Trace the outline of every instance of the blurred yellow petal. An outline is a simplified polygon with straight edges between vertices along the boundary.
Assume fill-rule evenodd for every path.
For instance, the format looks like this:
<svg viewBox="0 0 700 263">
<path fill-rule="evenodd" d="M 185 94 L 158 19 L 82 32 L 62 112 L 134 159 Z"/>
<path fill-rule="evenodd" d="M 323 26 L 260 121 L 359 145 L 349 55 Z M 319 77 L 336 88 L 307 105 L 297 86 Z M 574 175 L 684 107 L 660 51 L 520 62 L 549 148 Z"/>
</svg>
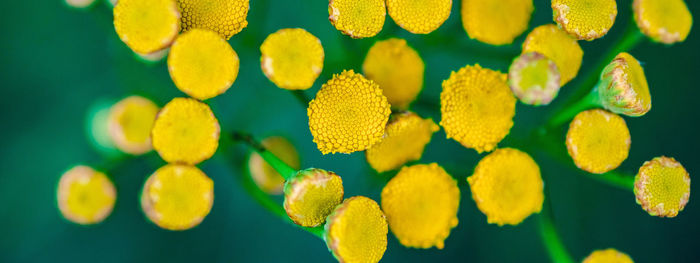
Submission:
<svg viewBox="0 0 700 263">
<path fill-rule="evenodd" d="M 180 30 L 180 17 L 175 0 L 151 0 L 147 1 L 139 0 L 120 0 L 113 10 L 114 22 L 114 26 L 117 33 L 121 40 L 135 52 L 145 54 L 154 52 L 168 47 L 175 38 Z"/>
<path fill-rule="evenodd" d="M 532 0 L 462 0 L 462 6 L 461 10 L 463 26 L 469 37 L 488 44 L 497 45 L 511 44 L 515 38 L 522 34 L 527 29 L 532 13 L 534 9 Z"/>
<path fill-rule="evenodd" d="M 685 41 L 692 27 L 693 22 L 692 15 L 684 0 L 634 0 L 633 4 L 634 16 L 636 23 L 642 32 L 654 41 L 669 44 Z"/>
<path fill-rule="evenodd" d="M 405 109 L 409 107 L 410 103 L 414 101 L 422 89 L 423 85 L 425 68 L 424 62 L 416 51 L 408 45 L 405 40 L 396 38 L 391 38 L 386 40 L 378 41 L 371 47 L 367 54 L 363 63 L 363 71 L 368 78 L 376 82 L 382 90 L 391 106 L 398 109 Z"/>
<path fill-rule="evenodd" d="M 529 33 L 522 46 L 523 53 L 530 52 L 537 52 L 542 54 L 555 62 L 560 72 L 561 76 L 560 86 L 563 86 L 576 76 L 581 66 L 583 56 L 583 52 L 577 41 L 555 25 L 548 24 L 537 27 Z"/>
<path fill-rule="evenodd" d="M 58 207 L 64 218 L 75 223 L 84 225 L 100 223 L 111 214 L 116 200 L 116 191 L 112 182 L 104 173 L 96 171 L 88 166 L 79 165 L 72 168 L 64 173 L 60 179 L 57 191 L 57 195 Z"/>
<path fill-rule="evenodd" d="M 287 29 L 281 29 L 267 36 L 260 48 L 262 54 L 261 59 L 261 64 L 262 70 L 267 78 L 280 88 L 292 90 L 302 90 L 310 88 L 321 72 L 323 68 L 324 56 L 324 51 L 319 39 L 305 30 L 300 28 L 291 28 Z"/>
</svg>

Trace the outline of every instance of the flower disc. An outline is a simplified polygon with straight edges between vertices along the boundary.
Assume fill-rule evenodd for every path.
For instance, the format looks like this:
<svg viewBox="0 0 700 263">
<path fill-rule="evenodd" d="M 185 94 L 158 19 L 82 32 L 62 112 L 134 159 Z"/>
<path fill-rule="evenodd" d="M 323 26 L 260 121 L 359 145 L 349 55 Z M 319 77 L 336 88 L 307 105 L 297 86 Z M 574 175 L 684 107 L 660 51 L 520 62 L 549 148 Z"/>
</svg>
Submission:
<svg viewBox="0 0 700 263">
<path fill-rule="evenodd" d="M 590 173 L 601 174 L 612 170 L 618 167 L 628 156 L 631 142 L 629 130 L 623 118 L 617 115 L 601 109 L 594 109 L 581 112 L 572 120 L 567 134 L 566 141 L 567 149 L 575 164 L 581 169 Z"/>
<path fill-rule="evenodd" d="M 227 40 L 232 36 L 238 33 L 247 26 L 247 15 L 250 8 L 249 0 L 177 0 L 178 7 L 182 15 L 182 28 L 185 32 L 195 28 L 207 29 L 216 32 L 223 38 Z"/>
<path fill-rule="evenodd" d="M 147 1 L 139 0 L 120 0 L 113 10 L 114 22 L 114 26 L 117 33 L 121 40 L 135 52 L 145 54 L 151 53 L 166 48 L 173 41 L 180 31 L 180 15 L 175 0 L 151 0 Z"/>
<path fill-rule="evenodd" d="M 500 45 L 511 44 L 515 38 L 523 33 L 527 28 L 534 8 L 532 0 L 462 0 L 462 24 L 469 37 L 491 45 Z"/>
<path fill-rule="evenodd" d="M 563 86 L 576 76 L 581 66 L 583 56 L 583 52 L 577 41 L 555 25 L 551 24 L 547 24 L 538 27 L 528 34 L 522 46 L 523 53 L 532 52 L 537 52 L 547 57 L 555 62 L 561 75 L 560 85 Z"/>
<path fill-rule="evenodd" d="M 589 41 L 603 37 L 610 29 L 614 24 L 617 14 L 617 5 L 615 0 L 552 0 L 551 4 L 554 19 L 561 28 L 569 34 L 580 40 L 587 40 Z"/>
<path fill-rule="evenodd" d="M 148 99 L 138 96 L 130 96 L 120 101 L 111 107 L 107 123 L 110 136 L 116 147 L 122 151 L 131 154 L 137 155 L 145 153 L 152 149 L 150 135 L 156 115 L 159 109 L 157 105 Z"/>
<path fill-rule="evenodd" d="M 328 8 L 329 14 L 329 20 L 333 26 L 344 34 L 354 38 L 363 38 L 375 36 L 382 30 L 386 14 L 385 0 L 330 0 Z"/>
<path fill-rule="evenodd" d="M 385 216 L 377 203 L 371 199 L 361 196 L 356 196 L 347 199 L 341 204 L 337 206 L 333 212 L 328 218 L 325 228 L 325 235 L 324 239 L 328 247 L 339 262 L 379 262 L 383 256 L 387 246 L 387 240 L 388 228 Z"/>
<path fill-rule="evenodd" d="M 582 263 L 633 263 L 633 260 L 626 254 L 618 251 L 612 248 L 609 248 L 604 250 L 598 250 L 594 251 L 588 256 L 584 259 Z"/>
<path fill-rule="evenodd" d="M 386 40 L 378 41 L 371 47 L 367 54 L 363 63 L 363 71 L 368 78 L 376 82 L 382 90 L 388 101 L 394 108 L 401 109 L 405 109 L 409 107 L 410 103 L 414 101 L 422 89 L 423 85 L 425 66 L 423 61 L 417 52 L 407 44 L 405 40 L 396 38 L 392 38 Z"/>
<path fill-rule="evenodd" d="M 261 59 L 261 64 L 262 70 L 267 78 L 280 88 L 292 90 L 303 90 L 311 87 L 323 69 L 324 51 L 319 39 L 305 30 L 300 28 L 292 28 L 288 29 L 281 29 L 267 37 L 260 48 L 262 54 Z"/>
<path fill-rule="evenodd" d="M 324 223 L 327 217 L 333 210 L 338 205 L 343 201 L 344 191 L 341 177 L 332 172 L 327 171 L 320 169 L 313 168 L 305 170 L 299 171 L 297 175 L 286 182 L 284 189 L 285 197 L 284 204 L 284 208 L 287 214 L 296 224 L 307 227 L 315 227 Z"/>
<path fill-rule="evenodd" d="M 110 179 L 103 173 L 97 171 L 87 166 L 80 165 L 72 168 L 63 174 L 60 179 L 57 191 L 57 195 L 58 207 L 64 218 L 75 223 L 84 225 L 100 223 L 112 212 L 116 199 L 116 191 L 114 186 Z"/>
<path fill-rule="evenodd" d="M 662 217 L 675 217 L 681 211 L 682 211 L 689 200 L 690 192 L 690 178 L 688 173 L 682 165 L 673 158 L 662 156 L 653 159 L 644 163 L 635 178 L 634 192 L 636 196 L 636 200 L 650 215 Z"/>
<path fill-rule="evenodd" d="M 540 53 L 534 52 L 530 52 L 522 54 L 514 60 L 509 69 L 508 83 L 512 91 L 523 103 L 536 106 L 549 104 L 557 95 L 560 88 L 560 74 L 558 68 L 554 62 Z"/>
<path fill-rule="evenodd" d="M 450 14 L 452 6 L 452 0 L 387 0 L 386 5 L 390 16 L 399 26 L 408 31 L 415 34 L 427 34 L 437 29 L 446 21 Z"/>
<path fill-rule="evenodd" d="M 601 74 L 600 84 L 597 87 L 602 106 L 608 110 L 618 114 L 622 114 L 635 117 L 645 115 L 651 108 L 651 97 L 646 77 L 642 67 L 636 59 L 626 52 L 622 52 L 616 56 L 614 60 L 606 66 Z"/>
<path fill-rule="evenodd" d="M 424 148 L 430 141 L 433 133 L 439 130 L 439 127 L 434 123 L 432 119 L 424 119 L 412 112 L 394 114 L 386 126 L 382 140 L 366 150 L 366 158 L 371 167 L 378 172 L 383 172 L 396 169 L 408 162 L 418 160 L 421 158 Z"/>
<path fill-rule="evenodd" d="M 633 4 L 634 16 L 636 23 L 642 32 L 654 41 L 669 44 L 685 41 L 691 29 L 693 22 L 692 16 L 684 0 L 634 0 Z"/>
</svg>

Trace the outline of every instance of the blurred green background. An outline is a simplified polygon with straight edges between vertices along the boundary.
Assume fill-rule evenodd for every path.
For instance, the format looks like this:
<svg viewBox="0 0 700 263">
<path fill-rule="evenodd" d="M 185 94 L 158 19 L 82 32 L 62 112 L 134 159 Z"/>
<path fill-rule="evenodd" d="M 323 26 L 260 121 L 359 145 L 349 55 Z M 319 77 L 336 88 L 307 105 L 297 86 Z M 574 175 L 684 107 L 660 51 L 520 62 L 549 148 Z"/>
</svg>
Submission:
<svg viewBox="0 0 700 263">
<path fill-rule="evenodd" d="M 144 219 L 137 197 L 145 177 L 164 163 L 153 153 L 117 166 L 111 174 L 118 189 L 118 199 L 112 215 L 95 227 L 76 226 L 62 219 L 55 205 L 55 187 L 62 172 L 77 163 L 100 164 L 104 157 L 92 147 L 85 132 L 85 118 L 90 107 L 99 100 L 116 99 L 132 94 L 143 94 L 162 106 L 173 97 L 184 95 L 173 86 L 164 63 L 149 66 L 136 60 L 129 49 L 119 41 L 111 24 L 111 9 L 102 3 L 89 11 L 68 9 L 61 1 L 4 1 L 0 18 L 0 88 L 0 116 L 2 144 L 0 150 L 0 262 L 212 262 L 333 262 L 324 242 L 273 217 L 244 192 L 239 180 L 247 149 L 238 144 L 231 159 L 219 154 L 199 166 L 215 181 L 215 201 L 212 211 L 199 227 L 183 232 L 164 231 Z M 413 35 L 397 27 L 388 15 L 382 33 L 372 39 L 352 40 L 338 32 L 328 21 L 327 0 L 250 0 L 249 26 L 229 41 L 241 59 L 240 74 L 230 91 L 209 101 L 224 130 L 243 130 L 261 137 L 280 134 L 290 137 L 302 155 L 302 167 L 318 167 L 334 171 L 343 177 L 347 196 L 365 195 L 377 200 L 385 179 L 372 173 L 360 151 L 350 155 L 320 155 L 307 128 L 306 111 L 289 92 L 275 87 L 263 76 L 259 64 L 259 47 L 266 35 L 281 28 L 302 27 L 321 39 L 326 53 L 323 74 L 306 93 L 310 98 L 331 75 L 345 69 L 361 70 L 361 61 L 372 42 L 394 36 L 404 38 L 421 54 L 426 64 L 425 88 L 412 109 L 438 121 L 440 84 L 452 71 L 473 63 L 505 72 L 513 55 L 518 54 L 523 35 L 512 46 L 492 47 L 469 39 L 461 27 L 460 0 L 454 0 L 451 17 L 436 31 L 428 35 Z M 570 158 L 563 163 L 538 150 L 540 145 L 533 145 L 530 152 L 538 162 L 551 192 L 556 225 L 568 250 L 578 261 L 595 249 L 614 247 L 628 254 L 638 262 L 700 262 L 700 206 L 695 195 L 677 218 L 665 219 L 649 216 L 636 203 L 632 193 L 593 181 L 585 174 L 570 168 Z M 626 118 L 633 140 L 630 156 L 619 169 L 633 174 L 644 161 L 660 155 L 673 156 L 685 166 L 693 179 L 698 177 L 698 101 L 700 90 L 695 79 L 700 71 L 700 32 L 692 31 L 686 42 L 669 47 L 646 41 L 630 52 L 644 64 L 653 99 L 653 110 L 642 118 Z M 470 174 L 481 156 L 449 139 L 440 130 L 427 148 L 421 162 L 439 162 L 458 180 L 462 194 L 458 226 L 451 232 L 444 249 L 419 250 L 402 247 L 391 233 L 383 262 L 545 262 L 549 260 L 538 234 L 538 216 L 531 216 L 517 227 L 488 225 L 485 216 L 476 208 L 464 178 Z M 551 106 L 535 108 L 518 104 L 515 125 L 501 146 L 513 145 L 569 96 L 582 78 L 578 78 L 564 88 Z M 620 37 L 630 18 L 632 0 L 618 0 L 619 16 L 607 37 L 591 42 L 579 42 L 586 53 L 579 76 L 587 74 L 607 48 Z M 530 28 L 553 21 L 548 1 L 537 0 Z M 552 140 L 560 150 L 564 148 L 562 128 Z M 689 8 L 697 17 L 700 1 L 688 0 Z M 691 192 L 698 193 L 699 180 L 693 182 Z"/>
</svg>

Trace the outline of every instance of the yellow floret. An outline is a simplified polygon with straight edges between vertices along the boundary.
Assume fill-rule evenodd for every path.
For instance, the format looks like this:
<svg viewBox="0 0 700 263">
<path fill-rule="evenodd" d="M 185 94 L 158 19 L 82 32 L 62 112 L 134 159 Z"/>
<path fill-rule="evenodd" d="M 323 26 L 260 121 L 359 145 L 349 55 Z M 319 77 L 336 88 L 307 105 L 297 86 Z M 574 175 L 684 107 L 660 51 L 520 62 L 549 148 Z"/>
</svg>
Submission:
<svg viewBox="0 0 700 263">
<path fill-rule="evenodd" d="M 285 198 L 284 203 L 284 208 L 287 214 L 296 224 L 307 227 L 315 227 L 323 224 L 328 216 L 333 210 L 338 205 L 343 201 L 344 191 L 341 177 L 332 172 L 327 171 L 320 169 L 313 168 L 305 170 L 299 171 L 297 175 L 287 181 L 284 187 Z"/>
<path fill-rule="evenodd" d="M 260 154 L 256 152 L 252 152 L 248 161 L 248 168 L 252 178 L 260 189 L 270 194 L 280 194 L 282 193 L 285 180 L 279 173 L 262 158 Z M 261 141 L 261 145 L 285 163 L 295 170 L 300 169 L 300 159 L 296 149 L 286 138 L 279 136 L 272 136 Z"/>
<path fill-rule="evenodd" d="M 386 215 L 391 230 L 403 246 L 422 248 L 429 248 L 434 246 L 441 250 L 444 246 L 444 240 L 449 236 L 450 232 L 458 223 L 457 213 L 460 200 L 460 192 L 456 182 L 444 169 L 433 162 L 432 164 L 420 164 L 402 168 L 400 172 L 383 188 L 381 196 L 381 206 Z"/>
<path fill-rule="evenodd" d="M 423 85 L 425 66 L 423 61 L 417 52 L 408 45 L 404 39 L 392 38 L 385 40 L 376 42 L 369 50 L 363 63 L 363 71 L 369 79 L 373 80 L 379 85 L 391 106 L 398 109 L 406 109 L 416 98 L 422 89 Z"/>
<path fill-rule="evenodd" d="M 386 5 L 390 16 L 399 26 L 408 31 L 415 34 L 427 34 L 439 28 L 447 19 L 450 15 L 452 4 L 452 0 L 387 0 Z"/>
<path fill-rule="evenodd" d="M 583 260 L 583 263 L 633 263 L 633 260 L 626 254 L 618 251 L 612 248 L 609 248 L 604 250 L 598 250 L 594 251 L 588 256 Z"/>
<path fill-rule="evenodd" d="M 324 51 L 319 39 L 305 30 L 300 28 L 292 28 L 288 29 L 281 29 L 267 37 L 260 48 L 262 54 L 261 59 L 261 67 L 263 72 L 267 78 L 280 88 L 292 90 L 302 90 L 310 88 L 321 72 L 323 68 L 324 56 Z"/>
<path fill-rule="evenodd" d="M 114 20 L 114 26 L 117 33 L 121 40 L 135 52 L 145 54 L 154 52 L 167 47 L 175 38 L 180 30 L 180 17 L 175 0 L 151 0 L 147 1 L 139 0 L 120 0 L 113 10 Z"/>
<path fill-rule="evenodd" d="M 527 29 L 532 13 L 534 9 L 532 0 L 462 0 L 462 6 L 461 10 L 463 27 L 471 39 L 476 39 L 487 44 L 498 45 L 511 44 L 516 37 L 520 35 Z"/>
<path fill-rule="evenodd" d="M 562 29 L 574 37 L 580 40 L 587 40 L 589 41 L 603 37 L 610 29 L 614 24 L 617 13 L 617 5 L 615 0 L 552 0 L 551 5 L 553 12 L 553 18 Z"/>
<path fill-rule="evenodd" d="M 654 41 L 669 44 L 685 41 L 691 29 L 693 22 L 692 16 L 684 0 L 636 0 L 633 2 L 634 16 L 637 25 L 643 33 Z"/>
<path fill-rule="evenodd" d="M 594 109 L 578 113 L 571 122 L 566 138 L 566 143 L 568 151 L 574 162 L 579 168 L 590 173 L 601 174 L 612 170 L 618 167 L 628 156 L 631 142 L 629 130 L 623 118 L 617 115 L 601 109 Z"/>
<path fill-rule="evenodd" d="M 57 195 L 58 207 L 64 218 L 74 223 L 87 225 L 99 223 L 109 216 L 114 206 L 116 199 L 116 191 L 114 185 L 106 175 L 87 166 L 80 165 L 72 168 L 63 174 L 60 179 L 57 191 Z"/>
<path fill-rule="evenodd" d="M 442 83 L 443 89 L 441 96 L 441 107 L 442 119 L 440 124 L 445 130 L 447 138 L 453 138 L 467 148 L 473 148 L 479 153 L 493 150 L 496 146 L 508 133 L 513 124 L 513 118 L 515 114 L 515 106 L 516 100 L 506 82 L 506 74 L 483 68 L 478 65 L 462 67 L 458 72 L 452 72 L 449 78 Z"/>
<path fill-rule="evenodd" d="M 236 53 L 227 42 L 214 32 L 203 29 L 193 29 L 179 36 L 173 44 L 171 48 L 167 63 L 171 77 L 178 89 L 190 96 L 202 100 L 208 99 L 223 93 L 228 90 L 236 79 L 239 69 L 239 59 Z"/>
<path fill-rule="evenodd" d="M 108 127 L 110 138 L 118 149 L 124 152 L 136 155 L 150 151 L 152 147 L 150 135 L 156 115 L 159 109 L 157 105 L 148 99 L 138 96 L 130 96 L 120 101 L 110 108 L 108 120 Z"/>
<path fill-rule="evenodd" d="M 213 204 L 214 196 L 214 182 L 200 170 L 194 166 L 174 164 L 169 164 L 160 168 L 148 178 L 143 188 L 141 196 L 141 205 L 144 212 L 151 221 L 162 228 L 170 230 L 187 230 L 201 223 L 202 221 L 209 213 Z"/>
<path fill-rule="evenodd" d="M 182 28 L 185 32 L 189 30 L 199 28 L 212 30 L 217 33 L 223 38 L 227 40 L 232 36 L 238 33 L 248 25 L 247 19 L 247 15 L 250 8 L 249 0 L 177 0 L 178 7 L 182 15 Z"/>
<path fill-rule="evenodd" d="M 527 153 L 511 148 L 502 148 L 497 150 L 480 160 L 472 176 L 467 179 L 472 192 L 472 196 L 478 207 L 487 217 L 488 223 L 494 223 L 500 226 L 506 224 L 517 225 L 530 215 L 541 211 L 544 198 L 543 188 L 544 184 L 540 174 L 539 166 Z"/>
<path fill-rule="evenodd" d="M 151 133 L 154 148 L 164 160 L 170 163 L 183 163 L 193 165 L 210 158 L 217 150 L 220 130 L 218 121 L 211 110 L 208 105 L 193 99 L 187 98 L 175 98 L 165 105 L 158 114 Z"/>
<path fill-rule="evenodd" d="M 341 205 L 337 206 L 333 212 L 328 218 L 325 228 L 325 240 L 328 247 L 339 262 L 379 262 L 383 256 L 386 249 L 388 229 L 387 222 L 385 216 L 377 203 L 371 199 L 361 196 L 356 196 L 345 200 Z"/>
<path fill-rule="evenodd" d="M 690 192 L 690 178 L 688 173 L 682 165 L 673 158 L 662 156 L 653 159 L 644 163 L 640 168 L 638 173 L 635 178 L 634 192 L 636 196 L 636 200 L 650 215 L 662 217 L 675 217 L 681 211 L 682 211 L 689 200 Z"/>
<path fill-rule="evenodd" d="M 412 112 L 394 114 L 386 127 L 382 140 L 366 150 L 366 158 L 371 167 L 378 172 L 383 172 L 396 169 L 408 162 L 418 160 L 421 158 L 424 148 L 430 141 L 433 133 L 439 130 L 439 127 L 434 123 L 432 119 L 424 119 Z"/>
<path fill-rule="evenodd" d="M 385 0 L 330 0 L 328 8 L 329 16 L 329 20 L 337 30 L 353 38 L 364 38 L 374 36 L 380 32 L 383 26 L 385 20 L 386 12 Z"/>
<path fill-rule="evenodd" d="M 348 153 L 365 150 L 381 140 L 390 112 L 390 106 L 378 85 L 360 74 L 356 74 L 353 70 L 348 70 L 338 74 L 334 74 L 333 78 L 323 85 L 309 105 L 307 112 L 309 119 L 309 127 L 319 150 L 324 154 L 337 152 Z"/>
<path fill-rule="evenodd" d="M 602 106 L 607 109 L 615 113 L 622 114 L 635 117 L 645 115 L 651 108 L 651 98 L 647 81 L 643 69 L 638 61 L 628 53 L 622 52 L 609 64 L 605 68 L 602 72 L 600 81 L 597 88 Z"/>
<path fill-rule="evenodd" d="M 555 62 L 560 72 L 561 76 L 560 85 L 563 86 L 576 76 L 580 68 L 583 56 L 583 52 L 577 41 L 555 25 L 551 24 L 547 24 L 538 27 L 529 33 L 522 46 L 523 53 L 530 52 L 537 52 L 542 54 Z"/>
<path fill-rule="evenodd" d="M 554 62 L 542 54 L 535 52 L 530 52 L 522 54 L 514 60 L 509 69 L 508 82 L 510 87 L 513 92 L 523 103 L 536 106 L 549 104 L 557 95 L 560 88 L 560 74 L 558 68 Z"/>
</svg>

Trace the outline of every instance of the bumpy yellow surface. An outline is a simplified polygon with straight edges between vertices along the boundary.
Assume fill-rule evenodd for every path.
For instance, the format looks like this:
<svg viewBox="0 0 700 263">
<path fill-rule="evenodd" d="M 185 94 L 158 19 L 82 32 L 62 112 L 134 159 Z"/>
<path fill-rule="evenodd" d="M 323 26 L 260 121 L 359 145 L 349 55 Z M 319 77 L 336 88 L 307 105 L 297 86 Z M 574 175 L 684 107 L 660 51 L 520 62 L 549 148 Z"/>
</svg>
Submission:
<svg viewBox="0 0 700 263">
<path fill-rule="evenodd" d="M 500 226 L 506 224 L 517 225 L 530 215 L 541 211 L 544 198 L 543 187 L 544 186 L 537 163 L 526 153 L 513 148 L 501 148 L 488 155 L 479 161 L 472 176 L 467 178 L 472 192 L 472 196 L 478 207 L 487 217 L 488 223 L 494 223 Z"/>
<path fill-rule="evenodd" d="M 333 26 L 344 34 L 354 38 L 364 38 L 374 36 L 380 32 L 384 24 L 386 13 L 386 6 L 384 0 L 330 0 L 328 8 L 329 16 L 329 20 Z"/>
<path fill-rule="evenodd" d="M 154 223 L 162 228 L 170 230 L 187 230 L 201 223 L 210 211 L 213 204 L 214 196 L 214 182 L 200 170 L 193 166 L 173 164 L 169 164 L 160 168 L 148 178 L 142 190 L 141 201 L 142 208 L 147 217 Z"/>
<path fill-rule="evenodd" d="M 643 209 L 653 216 L 666 217 L 675 217 L 681 211 L 682 211 L 689 200 L 690 192 L 690 178 L 688 173 L 682 165 L 673 158 L 662 156 L 653 159 L 644 163 L 635 178 L 635 184 L 634 191 L 637 203 L 641 205 Z"/>
<path fill-rule="evenodd" d="M 622 52 L 609 64 L 605 68 L 601 74 L 601 79 L 599 85 L 597 86 L 601 103 L 603 107 L 615 113 L 622 114 L 629 116 L 641 116 L 647 113 L 651 108 L 651 97 L 646 77 L 642 67 L 639 62 L 632 56 L 626 52 Z"/>
<path fill-rule="evenodd" d="M 693 22 L 692 16 L 684 0 L 634 0 L 633 5 L 635 21 L 642 32 L 651 39 L 658 42 L 669 44 L 685 41 L 691 29 Z"/>
<path fill-rule="evenodd" d="M 462 8 L 461 10 L 463 26 L 470 38 L 476 39 L 482 42 L 494 45 L 502 45 L 512 43 L 515 38 L 520 35 L 527 29 L 532 13 L 534 9 L 532 0 L 462 0 Z"/>
<path fill-rule="evenodd" d="M 445 130 L 447 138 L 453 138 L 467 148 L 473 148 L 479 153 L 493 150 L 496 146 L 508 133 L 513 124 L 513 118 L 515 114 L 515 106 L 516 100 L 506 82 L 506 74 L 483 68 L 478 65 L 462 67 L 458 72 L 452 72 L 449 78 L 442 83 L 443 89 L 441 95 L 441 107 L 442 119 L 440 124 Z"/>
<path fill-rule="evenodd" d="M 296 224 L 307 227 L 313 227 L 318 226 L 324 223 L 327 217 L 333 210 L 338 205 L 343 201 L 344 191 L 341 178 L 335 173 L 319 169 L 313 168 L 301 171 L 293 178 L 287 181 L 284 188 L 285 197 L 284 204 L 284 208 L 287 214 Z"/>
<path fill-rule="evenodd" d="M 390 112 L 390 106 L 378 85 L 360 74 L 356 74 L 352 69 L 333 76 L 316 94 L 316 98 L 311 101 L 307 110 L 310 131 L 318 148 L 323 154 L 340 152 L 341 153 L 350 153 L 365 150 L 381 140 Z"/>
<path fill-rule="evenodd" d="M 183 163 L 193 165 L 210 158 L 217 150 L 220 130 L 218 121 L 211 110 L 208 105 L 193 99 L 187 98 L 175 98 L 163 107 L 157 117 L 151 134 L 154 148 L 164 160 L 170 163 Z"/>
<path fill-rule="evenodd" d="M 392 38 L 386 40 L 378 41 L 371 47 L 367 54 L 363 63 L 363 71 L 369 79 L 373 80 L 379 85 L 391 106 L 398 109 L 405 109 L 409 107 L 410 103 L 416 99 L 423 86 L 425 66 L 423 61 L 417 52 L 407 44 L 405 40 L 396 38 Z"/>
<path fill-rule="evenodd" d="M 452 0 L 387 0 L 386 5 L 390 16 L 399 26 L 408 31 L 415 34 L 427 34 L 435 30 L 441 26 L 450 15 L 452 4 Z"/>
<path fill-rule="evenodd" d="M 560 72 L 561 76 L 560 86 L 563 86 L 576 76 L 580 68 L 583 56 L 583 52 L 577 41 L 555 25 L 551 24 L 536 27 L 532 32 L 531 31 L 528 35 L 522 46 L 523 53 L 530 52 L 539 52 L 555 62 Z"/>
<path fill-rule="evenodd" d="M 456 182 L 444 169 L 435 163 L 429 164 L 420 164 L 402 168 L 400 172 L 383 188 L 381 196 L 381 206 L 386 215 L 391 230 L 403 246 L 422 248 L 429 248 L 434 246 L 441 250 L 444 246 L 444 240 L 449 236 L 450 232 L 458 223 L 457 213 L 460 201 L 460 192 Z"/>
<path fill-rule="evenodd" d="M 192 29 L 199 28 L 208 29 L 218 33 L 219 35 L 227 40 L 232 36 L 238 33 L 247 26 L 247 15 L 250 8 L 249 0 L 177 0 L 178 7 L 182 15 L 182 28 L 184 32 Z"/>
<path fill-rule="evenodd" d="M 594 251 L 588 256 L 583 260 L 583 263 L 633 263 L 633 260 L 626 254 L 618 251 L 612 248 L 609 248 L 604 250 L 598 250 Z"/>
<path fill-rule="evenodd" d="M 371 199 L 361 196 L 356 196 L 347 199 L 340 205 L 336 207 L 332 214 L 328 218 L 328 220 L 325 226 L 325 240 L 330 250 L 339 262 L 379 262 L 383 256 L 387 246 L 387 240 L 388 228 L 385 216 L 377 203 Z"/>
<path fill-rule="evenodd" d="M 615 0 L 552 0 L 551 4 L 553 11 L 553 17 L 557 24 L 568 33 L 577 39 L 590 41 L 604 36 L 614 24 L 617 13 L 617 5 Z"/>
<path fill-rule="evenodd" d="M 260 48 L 262 54 L 261 59 L 261 67 L 263 72 L 267 77 L 271 81 L 280 88 L 294 90 L 302 90 L 310 88 L 321 72 L 323 68 L 324 56 L 324 51 L 319 39 L 305 30 L 300 28 L 291 28 L 289 29 L 281 29 L 267 37 Z"/>
<path fill-rule="evenodd" d="M 252 152 L 248 161 L 248 168 L 254 181 L 260 189 L 270 194 L 280 194 L 282 193 L 285 180 L 279 173 L 262 158 L 260 154 L 256 152 Z M 286 138 L 279 136 L 273 136 L 264 139 L 260 142 L 265 148 L 289 166 L 296 170 L 300 169 L 300 159 L 297 151 L 294 146 Z"/>
<path fill-rule="evenodd" d="M 80 165 L 72 168 L 63 174 L 60 179 L 57 191 L 57 198 L 59 210 L 66 219 L 78 224 L 95 224 L 101 222 L 110 215 L 116 200 L 116 191 L 114 185 L 106 175 L 87 166 Z"/>
<path fill-rule="evenodd" d="M 531 52 L 522 54 L 514 60 L 509 69 L 508 82 L 510 87 L 513 92 L 523 103 L 531 105 L 547 105 L 556 97 L 560 88 L 560 74 L 558 68 L 554 62 L 542 54 L 535 52 Z"/>
<path fill-rule="evenodd" d="M 151 132 L 156 115 L 159 109 L 157 105 L 151 101 L 143 97 L 137 96 L 130 96 L 120 101 L 110 108 L 108 123 L 107 122 L 110 137 L 117 148 L 124 152 L 137 155 L 150 151 L 152 148 L 150 137 Z"/>
<path fill-rule="evenodd" d="M 145 54 L 157 51 L 167 47 L 174 39 L 180 30 L 180 17 L 175 0 L 151 0 L 147 1 L 139 0 L 120 0 L 113 10 L 114 22 L 114 26 L 117 33 L 121 40 L 135 52 Z"/>
<path fill-rule="evenodd" d="M 568 151 L 574 162 L 579 168 L 590 173 L 601 174 L 612 170 L 616 168 L 628 157 L 631 141 L 629 130 L 623 118 L 617 115 L 601 109 L 594 109 L 581 112 L 572 120 L 566 137 L 566 143 Z"/>
<path fill-rule="evenodd" d="M 176 86 L 180 90 L 190 96 L 202 100 L 208 99 L 223 93 L 230 88 L 237 77 L 239 69 L 239 59 L 236 53 L 228 43 L 218 35 L 212 31 L 204 29 L 194 29 L 180 35 L 173 44 L 171 48 L 167 63 L 170 75 Z"/>
<path fill-rule="evenodd" d="M 371 167 L 378 172 L 383 172 L 396 169 L 408 162 L 420 159 L 425 147 L 430 141 L 433 133 L 439 130 L 439 127 L 434 123 L 432 119 L 424 119 L 412 112 L 394 114 L 386 127 L 382 140 L 366 150 L 366 158 Z"/>
</svg>

